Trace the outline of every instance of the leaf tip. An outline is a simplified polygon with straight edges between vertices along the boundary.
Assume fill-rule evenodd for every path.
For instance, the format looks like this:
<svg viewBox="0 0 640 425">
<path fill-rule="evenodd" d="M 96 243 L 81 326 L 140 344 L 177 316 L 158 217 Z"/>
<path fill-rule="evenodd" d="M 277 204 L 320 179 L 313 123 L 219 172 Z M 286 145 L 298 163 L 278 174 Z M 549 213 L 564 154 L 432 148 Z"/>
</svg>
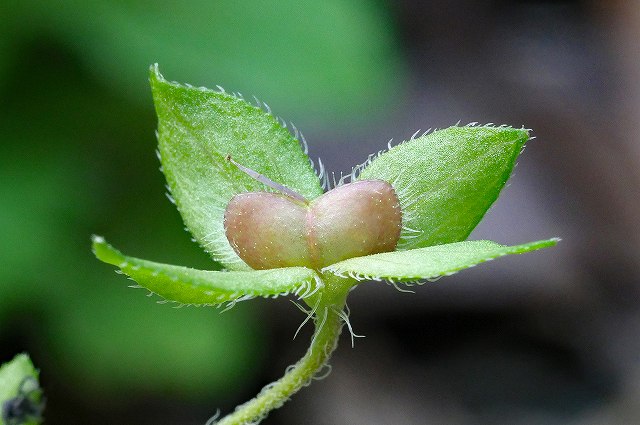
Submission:
<svg viewBox="0 0 640 425">
<path fill-rule="evenodd" d="M 25 352 L 17 354 L 11 361 L 0 365 L 0 370 L 7 374 L 9 369 L 14 369 L 19 370 L 24 372 L 22 373 L 29 373 L 34 374 L 37 378 L 38 371 L 35 367 L 28 353 Z"/>
<path fill-rule="evenodd" d="M 561 238 L 557 237 L 547 239 L 533 242 L 527 244 L 529 249 L 524 252 L 533 251 L 545 248 L 552 247 L 557 245 L 557 243 L 561 241 Z"/>
<path fill-rule="evenodd" d="M 530 131 L 532 130 L 523 127 L 521 128 L 517 128 L 505 125 L 501 126 L 489 126 L 487 127 L 495 129 L 497 133 L 501 134 L 507 137 L 511 137 L 517 144 L 524 145 L 530 138 Z"/>
<path fill-rule="evenodd" d="M 94 235 L 92 237 L 92 250 L 94 254 L 99 260 L 108 264 L 117 265 L 121 264 L 125 259 L 124 255 L 120 252 L 107 243 L 105 239 L 102 236 Z"/>
<path fill-rule="evenodd" d="M 531 134 L 531 129 L 526 128 L 522 127 L 523 128 L 517 129 L 518 139 L 522 141 L 522 144 L 526 143 L 526 142 L 531 140 L 536 137 L 531 137 L 530 132 Z"/>
<path fill-rule="evenodd" d="M 160 72 L 159 69 L 159 63 L 155 63 L 149 66 L 149 78 L 151 82 L 157 81 L 164 80 L 164 78 Z"/>
</svg>

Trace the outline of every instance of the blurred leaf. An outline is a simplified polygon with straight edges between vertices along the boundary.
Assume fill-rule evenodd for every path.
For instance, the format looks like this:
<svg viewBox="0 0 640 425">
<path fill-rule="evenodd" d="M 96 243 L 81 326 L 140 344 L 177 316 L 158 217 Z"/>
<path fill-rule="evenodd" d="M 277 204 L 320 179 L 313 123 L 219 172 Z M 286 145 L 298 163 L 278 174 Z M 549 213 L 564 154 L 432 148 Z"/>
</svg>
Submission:
<svg viewBox="0 0 640 425">
<path fill-rule="evenodd" d="M 251 311 L 244 306 L 236 306 L 231 314 L 220 314 L 220 310 L 196 308 L 176 308 L 151 302 L 149 298 L 131 295 L 132 290 L 123 286 L 118 290 L 118 283 L 122 284 L 122 276 L 101 278 L 102 289 L 78 290 L 78 298 L 73 305 L 49 323 L 48 342 L 60 368 L 60 377 L 68 380 L 66 385 L 98 397 L 115 397 L 125 401 L 137 393 L 175 394 L 184 397 L 207 397 L 228 394 L 230 384 L 239 386 L 254 373 L 254 369 L 262 359 L 261 352 L 257 348 L 262 336 Z"/>
<path fill-rule="evenodd" d="M 35 155 L 12 155 L 4 151 L 0 159 L 0 198 L 3 204 L 0 210 L 0 302 L 0 324 L 6 311 L 40 303 L 61 295 L 61 289 L 70 289 L 66 283 L 70 274 L 67 265 L 75 263 L 74 252 L 69 245 L 71 226 L 86 204 L 76 167 L 61 156 L 46 157 Z M 55 291 L 51 282 L 56 282 Z"/>
<path fill-rule="evenodd" d="M 339 275 L 355 275 L 364 279 L 383 279 L 411 281 L 434 278 L 453 274 L 456 272 L 499 257 L 512 254 L 519 254 L 552 246 L 557 243 L 558 239 L 550 239 L 514 246 L 504 246 L 491 241 L 467 241 L 402 251 L 398 251 L 353 258 L 332 265 L 323 269 Z"/>
<path fill-rule="evenodd" d="M 398 246 L 399 251 L 460 241 L 466 239 L 498 196 L 509 177 L 517 158 L 529 136 L 527 130 L 507 127 L 461 127 L 453 126 L 397 145 L 373 160 L 359 175 L 358 179 L 380 179 L 390 182 L 398 194 L 403 214 L 403 228 Z"/>
<path fill-rule="evenodd" d="M 28 355 L 19 353 L 13 360 L 0 366 L 0 425 L 36 425 L 42 423 L 42 410 L 44 406 L 44 401 L 38 380 L 39 374 L 33 365 Z"/>
<path fill-rule="evenodd" d="M 269 114 L 243 100 L 227 94 L 201 88 L 195 88 L 168 82 L 160 75 L 156 66 L 151 69 L 151 82 L 158 119 L 158 138 L 162 167 L 177 206 L 187 226 L 204 249 L 227 268 L 234 270 L 249 270 L 248 266 L 238 257 L 226 238 L 223 223 L 224 211 L 230 199 L 238 193 L 264 190 L 265 186 L 238 169 L 225 158 L 229 155 L 237 161 L 300 193 L 311 200 L 323 193 L 319 180 L 311 166 L 298 141 Z"/>
<path fill-rule="evenodd" d="M 162 63 L 164 71 L 183 80 L 210 86 L 223 83 L 229 88 L 250 95 L 255 94 L 270 100 L 279 112 L 295 119 L 312 118 L 318 113 L 342 120 L 364 117 L 372 104 L 384 102 L 397 91 L 399 70 L 397 53 L 390 24 L 379 3 L 362 0 L 334 0 L 316 1 L 282 0 L 275 2 L 263 0 L 239 0 L 174 2 L 162 1 L 150 4 L 141 0 L 40 2 L 26 0 L 10 3 L 14 19 L 33 31 L 47 31 L 63 38 L 68 45 L 75 47 L 91 72 L 95 72 L 106 85 L 138 102 L 147 102 L 148 96 L 140 70 L 155 62 Z"/>
</svg>

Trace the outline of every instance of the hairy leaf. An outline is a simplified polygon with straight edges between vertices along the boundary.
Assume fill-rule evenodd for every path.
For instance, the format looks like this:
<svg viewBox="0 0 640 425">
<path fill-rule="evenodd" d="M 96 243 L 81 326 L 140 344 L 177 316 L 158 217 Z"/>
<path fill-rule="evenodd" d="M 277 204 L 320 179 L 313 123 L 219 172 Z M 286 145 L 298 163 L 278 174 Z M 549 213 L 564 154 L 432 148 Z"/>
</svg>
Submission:
<svg viewBox="0 0 640 425">
<path fill-rule="evenodd" d="M 309 200 L 322 194 L 320 183 L 299 142 L 270 114 L 238 97 L 222 92 L 182 85 L 166 81 L 159 72 L 157 66 L 152 66 L 150 77 L 155 106 L 158 117 L 158 130 L 159 150 L 163 169 L 173 197 L 186 225 L 194 237 L 213 258 L 231 270 L 249 270 L 248 266 L 236 255 L 225 237 L 223 225 L 223 214 L 229 200 L 238 193 L 269 189 L 245 174 L 227 160 L 228 155 L 236 161 L 301 194 Z"/>
<path fill-rule="evenodd" d="M 460 241 L 466 239 L 498 196 L 509 177 L 517 158 L 529 136 L 527 130 L 493 126 L 471 127 L 460 127 L 454 126 L 406 142 L 392 148 L 375 159 L 362 170 L 358 179 L 381 179 L 390 182 L 398 193 L 403 213 L 403 229 L 398 246 L 399 250 L 418 248 Z"/>
<path fill-rule="evenodd" d="M 296 294 L 303 298 L 314 292 L 322 284 L 314 270 L 303 267 L 293 267 L 254 271 L 205 271 L 179 266 L 163 264 L 126 256 L 108 244 L 102 237 L 93 236 L 93 249 L 97 258 L 106 263 L 116 266 L 143 287 L 167 300 L 184 304 L 207 305 L 214 305 L 257 297 L 270 297 L 292 293 Z"/>
<path fill-rule="evenodd" d="M 410 250 L 385 253 L 353 258 L 336 263 L 323 269 L 339 275 L 348 275 L 363 279 L 382 279 L 412 281 L 450 275 L 456 272 L 499 257 L 511 254 L 519 254 L 552 246 L 557 243 L 559 239 L 550 239 L 513 246 L 504 246 L 491 241 L 467 241 Z"/>
</svg>

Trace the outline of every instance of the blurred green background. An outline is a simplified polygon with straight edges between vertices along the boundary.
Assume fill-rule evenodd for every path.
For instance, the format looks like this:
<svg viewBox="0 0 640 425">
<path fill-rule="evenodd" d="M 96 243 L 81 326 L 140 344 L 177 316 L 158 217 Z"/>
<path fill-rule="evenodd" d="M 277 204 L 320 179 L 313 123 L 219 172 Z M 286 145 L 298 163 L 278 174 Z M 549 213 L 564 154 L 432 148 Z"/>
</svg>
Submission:
<svg viewBox="0 0 640 425">
<path fill-rule="evenodd" d="M 309 332 L 290 340 L 303 317 L 286 299 L 243 303 L 223 315 L 217 309 L 173 308 L 126 286 L 129 282 L 91 256 L 90 234 L 101 234 L 130 255 L 205 269 L 214 266 L 184 230 L 179 214 L 165 197 L 164 179 L 154 154 L 156 121 L 147 80 L 148 65 L 157 62 L 167 79 L 212 87 L 217 85 L 267 102 L 275 113 L 305 131 L 313 159 L 320 155 L 328 169 L 339 174 L 394 141 L 408 139 L 416 130 L 475 121 L 532 127 L 535 135 L 505 193 L 472 236 L 510 244 L 559 235 L 565 240 L 557 248 L 476 268 L 419 289 L 415 295 L 398 294 L 384 285 L 362 285 L 350 298 L 353 326 L 363 335 L 353 351 L 345 339 L 332 361 L 333 375 L 303 391 L 264 424 L 505 424 L 627 424 L 640 422 L 640 287 L 640 233 L 636 231 L 640 210 L 640 150 L 636 130 L 640 109 L 640 6 L 637 2 L 549 1 L 377 1 L 373 0 L 275 1 L 4 1 L 0 2 L 0 363 L 28 350 L 39 369 L 48 400 L 46 417 L 49 424 L 202 424 L 219 407 L 225 412 L 252 396 L 303 354 Z"/>
<path fill-rule="evenodd" d="M 211 2 L 71 1 L 60 2 L 6 1 L 0 7 L 0 133 L 3 139 L 0 148 L 0 353 L 4 359 L 21 350 L 29 350 L 42 371 L 49 398 L 48 419 L 54 423 L 114 423 L 114 416 L 86 421 L 101 405 L 117 412 L 148 398 L 159 404 L 174 400 L 195 404 L 209 401 L 203 420 L 228 398 L 233 401 L 249 379 L 259 374 L 268 342 L 260 305 L 238 307 L 223 316 L 215 309 L 173 309 L 126 287 L 127 281 L 96 261 L 88 248 L 91 233 L 103 234 L 130 254 L 207 269 L 214 266 L 185 233 L 179 215 L 165 197 L 164 180 L 155 157 L 155 117 L 147 78 L 149 65 L 157 61 L 166 77 L 195 85 L 222 86 L 265 100 L 279 114 L 303 128 L 333 123 L 338 126 L 371 118 L 373 104 L 387 102 L 398 87 L 401 71 L 390 22 L 379 2 L 331 0 L 321 2 L 236 0 Z"/>
</svg>

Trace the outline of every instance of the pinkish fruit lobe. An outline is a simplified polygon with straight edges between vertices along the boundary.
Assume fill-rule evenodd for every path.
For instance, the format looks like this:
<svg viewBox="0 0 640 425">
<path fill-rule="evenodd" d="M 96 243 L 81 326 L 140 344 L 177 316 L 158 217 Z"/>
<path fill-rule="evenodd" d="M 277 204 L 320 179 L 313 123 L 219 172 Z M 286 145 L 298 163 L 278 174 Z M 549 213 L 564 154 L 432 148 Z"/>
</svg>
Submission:
<svg viewBox="0 0 640 425">
<path fill-rule="evenodd" d="M 402 215 L 397 195 L 389 183 L 379 180 L 363 180 L 338 187 L 307 203 L 282 194 L 263 192 L 242 193 L 232 198 L 227 207 L 224 217 L 225 233 L 231 245 L 242 260 L 255 269 L 265 269 L 295 266 L 303 266 L 319 270 L 331 264 L 349 258 L 390 251 L 394 250 L 400 236 Z"/>
</svg>

